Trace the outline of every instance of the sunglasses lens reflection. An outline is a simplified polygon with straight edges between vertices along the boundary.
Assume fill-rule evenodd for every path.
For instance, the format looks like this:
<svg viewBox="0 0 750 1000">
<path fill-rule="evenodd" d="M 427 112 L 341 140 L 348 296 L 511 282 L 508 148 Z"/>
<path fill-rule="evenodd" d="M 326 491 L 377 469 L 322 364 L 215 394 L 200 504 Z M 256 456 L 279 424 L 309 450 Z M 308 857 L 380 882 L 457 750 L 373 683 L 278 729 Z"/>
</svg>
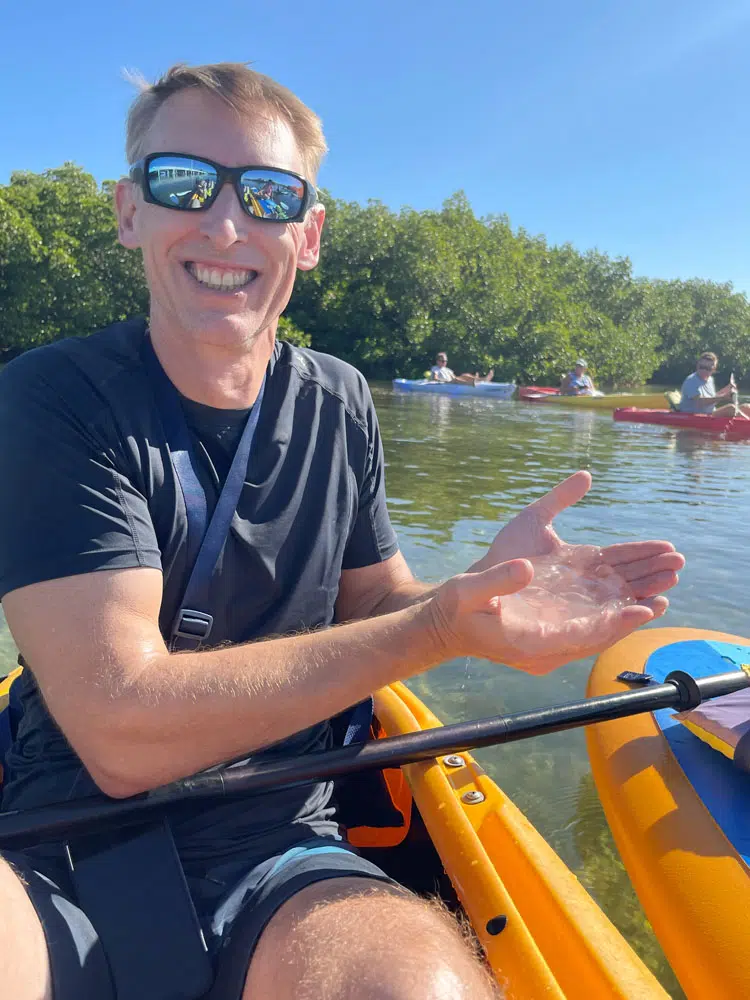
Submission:
<svg viewBox="0 0 750 1000">
<path fill-rule="evenodd" d="M 304 187 L 302 181 L 292 175 L 282 172 L 267 170 L 248 170 L 242 175 L 241 184 L 243 201 L 250 214 L 258 218 L 286 221 L 297 218 L 300 214 L 304 199 Z"/>
<path fill-rule="evenodd" d="M 188 209 L 200 209 L 212 200 L 217 181 L 217 174 L 214 167 L 202 161 L 186 157 L 174 157 L 165 156 L 154 158 L 149 164 L 147 181 L 150 193 L 158 203 L 166 206 Z"/>
</svg>

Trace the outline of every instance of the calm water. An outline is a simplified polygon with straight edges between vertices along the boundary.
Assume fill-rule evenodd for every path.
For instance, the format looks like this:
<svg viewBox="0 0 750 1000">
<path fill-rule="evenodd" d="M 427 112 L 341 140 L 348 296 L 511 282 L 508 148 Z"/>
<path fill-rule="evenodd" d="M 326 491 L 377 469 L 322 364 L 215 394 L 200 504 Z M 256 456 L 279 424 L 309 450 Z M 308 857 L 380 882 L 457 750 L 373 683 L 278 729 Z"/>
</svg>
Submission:
<svg viewBox="0 0 750 1000">
<path fill-rule="evenodd" d="M 390 510 L 407 560 L 418 578 L 435 582 L 464 569 L 481 555 L 496 532 L 518 509 L 539 496 L 561 478 L 581 468 L 591 470 L 595 482 L 588 498 L 557 519 L 557 529 L 567 541 L 602 544 L 660 536 L 672 540 L 688 559 L 662 624 L 714 628 L 750 636 L 744 556 L 750 553 L 747 499 L 750 488 L 750 442 L 729 443 L 682 430 L 615 423 L 610 414 L 487 400 L 393 394 L 389 386 L 372 387 L 384 437 Z M 487 769 L 583 881 L 676 998 L 682 995 L 653 939 L 614 848 L 591 781 L 583 731 L 576 730 L 477 753 Z M 483 661 L 464 659 L 445 664 L 411 683 L 444 721 L 456 721 L 553 704 L 583 696 L 592 660 L 576 662 L 540 679 Z"/>
<path fill-rule="evenodd" d="M 567 474 L 584 467 L 594 474 L 594 486 L 586 500 L 558 518 L 557 528 L 567 541 L 600 544 L 650 537 L 664 537 L 674 541 L 689 560 L 663 624 L 718 628 L 743 635 L 750 634 L 746 592 L 747 568 L 742 557 L 750 552 L 746 497 L 750 491 L 750 443 L 727 443 L 681 430 L 613 423 L 610 415 L 488 400 L 394 395 L 388 385 L 372 387 L 384 437 L 390 510 L 407 560 L 418 578 L 432 582 L 464 569 L 481 555 L 504 521 Z M 591 782 L 582 730 L 479 752 L 483 764 L 590 889 L 611 918 L 657 972 L 674 997 L 681 996 L 638 907 L 613 846 Z M 413 681 L 415 689 L 445 721 L 456 721 L 557 703 L 582 697 L 591 661 L 575 662 L 541 679 L 482 661 L 464 659 L 450 662 Z M 15 651 L 0 621 L 0 666 L 12 666 Z"/>
</svg>

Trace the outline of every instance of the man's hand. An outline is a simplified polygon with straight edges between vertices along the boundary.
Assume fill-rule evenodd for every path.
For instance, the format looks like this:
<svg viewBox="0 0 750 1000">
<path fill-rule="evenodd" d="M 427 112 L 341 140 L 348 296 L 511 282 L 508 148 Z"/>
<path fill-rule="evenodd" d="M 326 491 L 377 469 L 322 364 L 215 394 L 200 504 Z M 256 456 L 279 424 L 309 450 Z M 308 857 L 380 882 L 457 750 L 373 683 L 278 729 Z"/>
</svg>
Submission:
<svg viewBox="0 0 750 1000">
<path fill-rule="evenodd" d="M 650 541 L 618 544 L 599 549 L 593 546 L 566 545 L 552 528 L 553 517 L 585 496 L 592 482 L 588 472 L 579 472 L 556 486 L 548 494 L 524 509 L 498 533 L 486 555 L 466 573 L 448 580 L 425 606 L 447 656 L 474 655 L 536 673 L 544 673 L 569 661 L 597 653 L 665 611 L 669 601 L 661 594 L 675 585 L 685 560 L 668 541 Z M 536 561 L 539 580 L 532 588 Z"/>
</svg>

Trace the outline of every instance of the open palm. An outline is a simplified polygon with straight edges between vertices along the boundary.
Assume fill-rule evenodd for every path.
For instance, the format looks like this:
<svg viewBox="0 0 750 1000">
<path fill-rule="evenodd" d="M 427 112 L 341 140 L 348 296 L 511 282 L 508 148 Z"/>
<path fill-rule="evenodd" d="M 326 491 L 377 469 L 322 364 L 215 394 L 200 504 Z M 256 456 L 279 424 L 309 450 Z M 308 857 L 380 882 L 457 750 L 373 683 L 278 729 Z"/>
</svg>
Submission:
<svg viewBox="0 0 750 1000">
<path fill-rule="evenodd" d="M 443 594 L 438 593 L 436 610 L 445 629 L 463 644 L 463 653 L 481 656 L 535 673 L 543 673 L 569 661 L 599 652 L 646 622 L 663 614 L 669 603 L 663 592 L 676 584 L 684 559 L 669 542 L 657 540 L 617 544 L 602 548 L 564 543 L 551 525 L 555 516 L 582 498 L 592 485 L 589 473 L 580 471 L 556 486 L 549 493 L 521 511 L 497 535 L 485 556 Z"/>
</svg>

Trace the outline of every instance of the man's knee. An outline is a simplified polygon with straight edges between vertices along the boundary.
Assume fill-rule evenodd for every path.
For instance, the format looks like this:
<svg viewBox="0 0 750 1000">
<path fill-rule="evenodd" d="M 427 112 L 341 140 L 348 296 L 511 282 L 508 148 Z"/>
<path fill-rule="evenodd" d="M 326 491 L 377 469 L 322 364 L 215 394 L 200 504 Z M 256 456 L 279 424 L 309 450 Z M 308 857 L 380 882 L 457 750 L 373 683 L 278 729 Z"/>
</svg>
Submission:
<svg viewBox="0 0 750 1000">
<path fill-rule="evenodd" d="M 52 994 L 51 976 L 46 942 L 41 923 L 21 879 L 6 861 L 0 857 L 0 910 L 2 930 L 0 934 L 0 997 L 12 997 L 16 1000 L 51 1000 Z"/>
<path fill-rule="evenodd" d="M 363 880 L 346 878 L 310 885 L 281 908 L 262 936 L 249 970 L 245 999 L 308 1000 L 324 996 L 330 1000 L 487 1000 L 501 996 L 481 962 L 472 938 L 462 932 L 454 918 L 438 903 L 424 902 L 413 895 Z"/>
</svg>

